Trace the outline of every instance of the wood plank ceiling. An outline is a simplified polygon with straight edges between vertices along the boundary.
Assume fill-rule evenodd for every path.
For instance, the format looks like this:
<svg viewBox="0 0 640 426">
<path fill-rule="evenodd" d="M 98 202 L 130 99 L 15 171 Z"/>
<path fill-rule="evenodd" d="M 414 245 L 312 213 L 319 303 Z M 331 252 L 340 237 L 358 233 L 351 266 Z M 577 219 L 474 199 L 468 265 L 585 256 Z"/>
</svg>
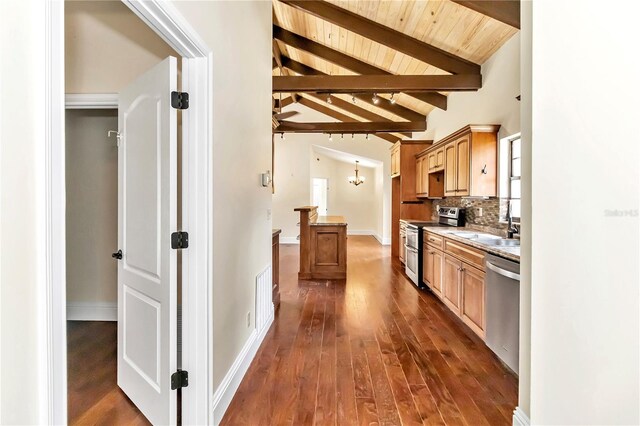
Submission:
<svg viewBox="0 0 640 426">
<path fill-rule="evenodd" d="M 446 109 L 447 91 L 434 89 L 444 88 L 460 90 L 458 84 L 465 90 L 477 90 L 479 67 L 519 30 L 519 1 L 508 0 L 502 1 L 402 0 L 344 0 L 310 1 L 273 0 L 274 42 L 274 98 L 287 98 L 289 94 L 275 92 L 297 89 L 294 100 L 302 98 L 313 102 L 303 102 L 307 105 L 321 105 L 326 115 L 328 109 L 336 112 L 330 116 L 342 120 L 373 122 L 371 130 L 392 127 L 381 123 L 390 122 L 420 121 L 435 108 Z M 354 76 L 363 75 L 362 79 L 332 79 L 326 76 Z M 390 74 L 408 76 L 449 76 L 432 78 L 389 77 Z M 383 138 L 392 142 L 405 135 L 394 133 Z M 314 79 L 281 78 L 276 77 L 312 75 Z M 378 103 L 373 102 L 373 93 L 377 93 Z M 349 84 L 353 84 L 354 93 L 349 93 Z M 378 87 L 380 93 L 368 90 Z M 318 82 L 317 90 L 310 81 Z"/>
</svg>

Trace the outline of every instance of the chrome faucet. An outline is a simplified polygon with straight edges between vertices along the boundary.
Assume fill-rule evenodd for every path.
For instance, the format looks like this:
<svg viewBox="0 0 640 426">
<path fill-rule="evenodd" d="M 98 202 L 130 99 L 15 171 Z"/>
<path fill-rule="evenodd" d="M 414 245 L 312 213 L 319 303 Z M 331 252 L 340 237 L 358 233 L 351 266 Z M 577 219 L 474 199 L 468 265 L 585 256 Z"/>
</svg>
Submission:
<svg viewBox="0 0 640 426">
<path fill-rule="evenodd" d="M 507 219 L 508 220 L 507 237 L 509 239 L 513 239 L 515 234 L 519 233 L 519 231 L 517 227 L 513 225 L 512 209 L 512 205 L 510 202 L 508 206 Z"/>
</svg>

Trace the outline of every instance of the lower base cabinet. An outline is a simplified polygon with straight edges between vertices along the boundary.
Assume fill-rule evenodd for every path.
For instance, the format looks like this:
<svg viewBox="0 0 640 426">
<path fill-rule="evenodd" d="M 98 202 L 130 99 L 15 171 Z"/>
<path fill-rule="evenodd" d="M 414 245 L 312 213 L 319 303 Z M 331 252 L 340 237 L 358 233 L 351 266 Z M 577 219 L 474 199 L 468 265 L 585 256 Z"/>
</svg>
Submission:
<svg viewBox="0 0 640 426">
<path fill-rule="evenodd" d="M 444 259 L 443 283 L 442 290 L 442 300 L 452 311 L 458 315 L 460 315 L 461 291 L 461 284 L 460 273 L 462 269 L 462 262 L 452 256 L 445 254 Z"/>
<path fill-rule="evenodd" d="M 464 322 L 477 334 L 484 339 L 485 335 L 485 273 L 463 262 L 461 274 L 462 299 L 460 309 L 460 314 Z"/>
<path fill-rule="evenodd" d="M 428 287 L 440 298 L 442 298 L 442 282 L 444 263 L 444 253 L 441 251 L 431 247 L 425 244 L 423 251 L 423 280 Z"/>
<path fill-rule="evenodd" d="M 485 273 L 479 269 L 448 254 L 434 249 L 427 249 L 425 256 L 425 281 L 429 282 L 432 289 L 454 313 L 460 317 L 479 337 L 485 339 Z M 437 271 L 441 264 L 441 282 L 437 279 Z M 441 294 L 437 293 L 441 287 Z"/>
</svg>

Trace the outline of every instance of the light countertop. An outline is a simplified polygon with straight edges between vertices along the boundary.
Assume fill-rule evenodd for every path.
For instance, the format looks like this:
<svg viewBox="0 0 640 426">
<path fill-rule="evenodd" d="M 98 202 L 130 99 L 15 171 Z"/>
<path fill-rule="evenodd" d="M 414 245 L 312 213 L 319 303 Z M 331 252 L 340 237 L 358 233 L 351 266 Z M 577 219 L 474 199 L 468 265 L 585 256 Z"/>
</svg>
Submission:
<svg viewBox="0 0 640 426">
<path fill-rule="evenodd" d="M 481 234 L 491 234 L 487 232 L 482 232 L 475 229 L 462 227 L 434 227 L 424 226 L 422 229 L 431 233 L 439 235 L 468 245 L 477 248 L 486 252 L 500 256 L 513 261 L 520 262 L 520 246 L 511 247 L 505 246 L 495 246 L 476 241 L 473 239 L 465 238 L 451 234 L 453 232 L 473 232 Z"/>
<path fill-rule="evenodd" d="M 346 218 L 343 216 L 318 216 L 314 222 L 310 223 L 310 226 L 347 226 Z"/>
</svg>

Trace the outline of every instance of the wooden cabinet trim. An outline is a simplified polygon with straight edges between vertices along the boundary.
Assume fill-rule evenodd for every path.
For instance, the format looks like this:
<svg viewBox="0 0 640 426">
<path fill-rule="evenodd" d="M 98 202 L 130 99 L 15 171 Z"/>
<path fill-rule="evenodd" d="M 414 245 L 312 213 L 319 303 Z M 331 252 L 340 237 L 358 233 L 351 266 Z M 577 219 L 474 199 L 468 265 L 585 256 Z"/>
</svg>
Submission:
<svg viewBox="0 0 640 426">
<path fill-rule="evenodd" d="M 424 240 L 427 244 L 432 246 L 438 249 L 443 250 L 444 248 L 444 239 L 443 237 L 433 233 L 427 231 L 426 233 L 425 231 L 425 236 Z"/>
<path fill-rule="evenodd" d="M 446 253 L 451 255 L 474 266 L 483 271 L 484 271 L 485 252 L 462 243 L 446 238 L 444 239 L 444 248 Z"/>
</svg>

